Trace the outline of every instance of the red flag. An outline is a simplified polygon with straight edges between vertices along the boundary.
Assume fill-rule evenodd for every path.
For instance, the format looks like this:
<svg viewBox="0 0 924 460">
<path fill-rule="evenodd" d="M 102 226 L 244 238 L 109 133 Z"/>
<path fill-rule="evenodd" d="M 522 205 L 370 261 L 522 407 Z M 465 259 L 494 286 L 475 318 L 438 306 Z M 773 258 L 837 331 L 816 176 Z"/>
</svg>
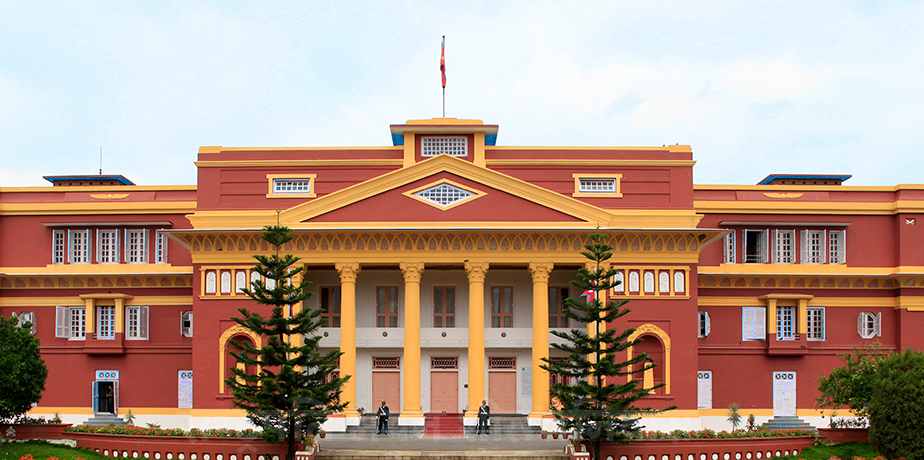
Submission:
<svg viewBox="0 0 924 460">
<path fill-rule="evenodd" d="M 587 302 L 588 303 L 593 303 L 595 298 L 595 291 L 591 290 L 586 290 L 578 297 L 588 297 Z"/>
<path fill-rule="evenodd" d="M 446 84 L 446 79 L 445 56 L 445 37 L 444 35 L 441 44 L 441 51 L 440 66 L 442 81 L 442 86 L 445 90 Z"/>
</svg>

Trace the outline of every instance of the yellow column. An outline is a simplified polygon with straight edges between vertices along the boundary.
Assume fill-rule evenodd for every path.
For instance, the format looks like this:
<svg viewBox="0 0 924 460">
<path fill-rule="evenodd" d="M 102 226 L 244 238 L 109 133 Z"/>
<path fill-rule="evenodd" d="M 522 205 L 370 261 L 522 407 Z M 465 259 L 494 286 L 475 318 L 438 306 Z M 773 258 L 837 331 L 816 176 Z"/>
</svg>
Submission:
<svg viewBox="0 0 924 460">
<path fill-rule="evenodd" d="M 808 299 L 804 298 L 800 298 L 798 301 L 798 319 L 797 324 L 798 328 L 798 332 L 804 339 L 807 332 L 807 305 Z"/>
<path fill-rule="evenodd" d="M 421 377 L 420 336 L 420 280 L 425 263 L 409 263 L 401 262 L 400 268 L 404 276 L 405 285 L 404 346 L 404 406 L 400 414 L 403 419 L 422 418 L 420 385 Z"/>
<path fill-rule="evenodd" d="M 343 414 L 347 417 L 359 417 L 356 407 L 357 388 L 356 363 L 356 298 L 355 291 L 356 279 L 360 269 L 360 263 L 336 263 L 335 267 L 340 276 L 341 282 L 341 338 L 340 349 L 342 353 L 340 360 L 340 376 L 351 376 L 344 385 L 341 396 L 347 404 Z"/>
<path fill-rule="evenodd" d="M 768 335 L 775 335 L 777 332 L 777 299 L 772 299 L 768 299 L 766 312 L 767 316 L 766 321 L 766 331 Z"/>
<path fill-rule="evenodd" d="M 114 317 L 114 322 L 115 320 L 114 329 L 114 333 L 120 333 L 124 334 L 124 317 L 125 299 L 121 298 L 115 298 Z"/>
<path fill-rule="evenodd" d="M 532 355 L 532 408 L 528 418 L 541 418 L 550 413 L 549 406 L 549 376 L 547 371 L 538 367 L 543 363 L 542 359 L 549 357 L 549 342 L 548 319 L 549 309 L 548 298 L 549 294 L 548 287 L 549 274 L 553 268 L 553 263 L 534 263 L 530 262 L 528 268 L 532 276 L 533 288 L 533 332 Z"/>
<path fill-rule="evenodd" d="M 484 338 L 485 296 L 484 281 L 490 263 L 484 262 L 474 263 L 465 261 L 465 269 L 468 276 L 469 286 L 469 311 L 468 376 L 468 407 L 466 413 L 467 418 L 476 418 L 481 401 L 485 399 L 485 353 Z"/>
<path fill-rule="evenodd" d="M 304 278 L 304 271 L 297 273 L 291 277 L 291 283 L 295 286 L 299 286 L 302 282 Z M 298 347 L 302 346 L 304 337 L 301 335 L 297 334 L 290 338 L 290 342 L 293 346 Z M 302 310 L 303 306 L 303 302 L 300 302 L 292 306 L 292 316 L 296 315 Z"/>
<path fill-rule="evenodd" d="M 85 332 L 88 337 L 95 331 L 95 299 L 91 298 L 85 298 Z M 71 325 L 66 325 L 69 327 Z"/>
</svg>

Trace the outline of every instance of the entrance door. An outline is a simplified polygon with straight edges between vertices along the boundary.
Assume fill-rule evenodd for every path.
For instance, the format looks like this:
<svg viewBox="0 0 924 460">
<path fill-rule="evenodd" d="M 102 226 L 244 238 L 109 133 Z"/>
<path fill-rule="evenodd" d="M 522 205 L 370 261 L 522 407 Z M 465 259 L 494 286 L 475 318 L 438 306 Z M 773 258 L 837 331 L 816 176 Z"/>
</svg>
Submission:
<svg viewBox="0 0 924 460">
<path fill-rule="evenodd" d="M 400 412 L 400 372 L 373 371 L 372 375 L 372 405 L 375 411 L 380 406 L 381 401 L 385 401 L 392 414 Z"/>
<path fill-rule="evenodd" d="M 494 372 L 489 372 L 489 379 L 488 383 L 489 387 L 489 406 L 493 413 L 502 414 L 511 414 L 516 413 L 516 372 L 505 372 L 498 371 Z"/>
<path fill-rule="evenodd" d="M 796 416 L 796 372 L 782 372 L 778 371 L 774 372 L 773 391 L 773 400 L 774 416 Z"/>
<path fill-rule="evenodd" d="M 458 371 L 440 371 L 438 372 L 431 372 L 431 382 L 430 389 L 431 399 L 430 412 L 435 413 L 459 413 L 458 394 Z"/>
<path fill-rule="evenodd" d="M 94 413 L 103 414 L 108 414 L 117 415 L 117 405 L 118 381 L 93 381 L 93 409 Z"/>
</svg>

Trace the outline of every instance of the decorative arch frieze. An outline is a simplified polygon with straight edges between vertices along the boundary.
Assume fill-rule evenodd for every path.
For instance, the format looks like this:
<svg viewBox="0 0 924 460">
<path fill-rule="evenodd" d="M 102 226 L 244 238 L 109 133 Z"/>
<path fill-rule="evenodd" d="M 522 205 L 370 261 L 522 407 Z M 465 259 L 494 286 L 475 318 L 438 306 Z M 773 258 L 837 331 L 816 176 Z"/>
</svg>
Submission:
<svg viewBox="0 0 924 460">
<path fill-rule="evenodd" d="M 924 276 L 834 276 L 830 275 L 818 276 L 770 275 L 755 276 L 751 275 L 720 275 L 698 274 L 698 287 L 703 288 L 729 288 L 733 289 L 748 288 L 835 289 L 896 289 L 902 287 L 924 287 Z"/>
<path fill-rule="evenodd" d="M 163 288 L 172 287 L 192 287 L 192 275 L 140 275 L 136 276 L 126 275 L 61 276 L 55 275 L 53 276 L 0 276 L 0 289 L 55 289 L 125 287 Z"/>
</svg>

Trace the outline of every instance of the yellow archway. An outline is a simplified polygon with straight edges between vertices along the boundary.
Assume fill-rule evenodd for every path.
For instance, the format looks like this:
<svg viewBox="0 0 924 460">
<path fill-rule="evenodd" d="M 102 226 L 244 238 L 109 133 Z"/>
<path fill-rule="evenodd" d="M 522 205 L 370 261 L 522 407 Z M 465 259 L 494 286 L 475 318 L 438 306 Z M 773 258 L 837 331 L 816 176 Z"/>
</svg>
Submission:
<svg viewBox="0 0 924 460">
<path fill-rule="evenodd" d="M 652 324 L 645 324 L 635 329 L 635 332 L 628 337 L 629 342 L 636 339 L 643 334 L 652 334 L 658 337 L 663 343 L 665 355 L 664 371 L 665 395 L 671 394 L 671 343 L 669 335 L 661 328 Z M 633 347 L 628 347 L 628 357 L 633 356 Z M 632 379 L 631 375 L 626 378 Z"/>
</svg>

